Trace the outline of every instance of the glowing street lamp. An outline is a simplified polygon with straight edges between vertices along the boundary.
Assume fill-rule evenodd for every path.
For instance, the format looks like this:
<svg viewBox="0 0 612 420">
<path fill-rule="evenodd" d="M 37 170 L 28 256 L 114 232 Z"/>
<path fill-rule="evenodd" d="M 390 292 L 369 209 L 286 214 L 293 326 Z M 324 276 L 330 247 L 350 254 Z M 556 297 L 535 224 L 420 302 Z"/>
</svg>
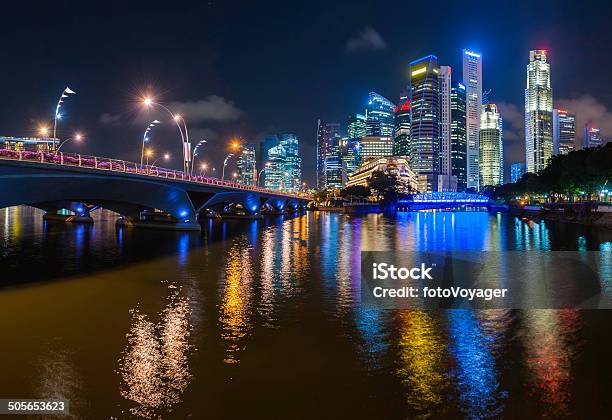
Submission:
<svg viewBox="0 0 612 420">
<path fill-rule="evenodd" d="M 76 94 L 76 92 L 72 90 L 68 87 L 66 87 L 60 96 L 56 108 L 54 119 L 53 138 L 56 138 L 57 122 L 62 117 L 60 113 L 60 110 L 65 98 L 68 98 L 68 95 L 72 94 Z"/>
<path fill-rule="evenodd" d="M 156 119 L 149 124 L 144 132 L 143 136 L 141 152 L 141 156 L 140 165 L 142 169 L 145 146 L 145 143 L 149 141 L 149 134 L 151 131 L 156 125 L 161 123 L 160 121 Z"/>
<path fill-rule="evenodd" d="M 38 128 L 38 132 L 41 137 L 48 137 L 49 133 L 49 128 L 45 126 L 41 126 Z"/>
<path fill-rule="evenodd" d="M 223 182 L 224 178 L 225 168 L 227 165 L 228 159 L 234 155 L 235 154 L 231 153 L 225 158 L 223 165 L 222 173 L 222 177 L 221 179 Z"/>
<path fill-rule="evenodd" d="M 57 149 L 56 148 L 55 155 L 57 155 L 60 151 L 60 150 L 64 144 L 73 140 L 77 142 L 81 142 L 79 141 L 83 140 L 83 135 L 79 133 L 76 133 L 73 137 L 66 139 L 60 143 L 60 144 Z"/>
<path fill-rule="evenodd" d="M 191 161 L 192 165 L 191 166 L 191 173 L 193 176 L 193 170 L 195 166 L 195 160 L 198 155 L 198 151 L 200 147 L 207 143 L 207 140 L 203 139 L 204 140 L 200 140 L 196 145 L 193 151 L 193 155 Z"/>
<path fill-rule="evenodd" d="M 188 135 L 187 126 L 185 120 L 182 116 L 175 114 L 168 108 L 162 104 L 156 101 L 151 97 L 145 97 L 141 100 L 144 106 L 149 107 L 156 106 L 168 113 L 176 124 L 179 130 L 182 142 L 182 147 L 184 168 L 183 169 L 186 176 L 189 172 L 189 164 L 191 160 L 191 155 L 189 139 Z M 181 126 L 181 121 L 183 122 L 183 126 Z"/>
<path fill-rule="evenodd" d="M 258 186 L 259 186 L 259 180 L 261 173 L 266 171 L 271 165 L 271 162 L 267 162 L 264 167 L 259 171 L 256 174 L 256 180 L 255 185 Z"/>
<path fill-rule="evenodd" d="M 200 166 L 200 176 L 203 176 L 203 173 L 204 175 L 207 168 L 207 164 L 206 163 L 202 163 Z"/>
<path fill-rule="evenodd" d="M 163 160 L 165 161 L 169 161 L 171 156 L 170 155 L 169 153 L 165 153 L 163 156 Z M 159 161 L 160 158 L 158 158 L 153 161 L 153 162 L 150 166 L 150 167 L 154 167 L 156 162 Z"/>
</svg>

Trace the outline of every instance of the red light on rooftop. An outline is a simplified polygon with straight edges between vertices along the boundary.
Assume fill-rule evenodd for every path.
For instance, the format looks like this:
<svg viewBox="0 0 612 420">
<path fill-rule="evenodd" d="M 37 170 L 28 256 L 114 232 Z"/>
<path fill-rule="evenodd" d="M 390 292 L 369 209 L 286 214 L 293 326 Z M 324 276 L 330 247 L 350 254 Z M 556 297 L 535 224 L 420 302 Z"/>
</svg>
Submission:
<svg viewBox="0 0 612 420">
<path fill-rule="evenodd" d="M 410 105 L 411 105 L 410 101 L 406 101 L 405 103 L 401 105 L 401 110 L 404 111 L 409 111 L 410 109 Z"/>
</svg>

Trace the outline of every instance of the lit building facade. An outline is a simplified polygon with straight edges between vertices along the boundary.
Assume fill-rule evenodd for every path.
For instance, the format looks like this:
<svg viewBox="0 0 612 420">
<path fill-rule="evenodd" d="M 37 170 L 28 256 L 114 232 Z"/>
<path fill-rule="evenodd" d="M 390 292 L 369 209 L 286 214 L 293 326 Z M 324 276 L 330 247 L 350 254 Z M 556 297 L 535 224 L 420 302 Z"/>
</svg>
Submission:
<svg viewBox="0 0 612 420">
<path fill-rule="evenodd" d="M 299 191 L 301 187 L 301 159 L 299 155 L 299 143 L 296 135 L 288 133 L 267 136 L 262 145 L 264 165 L 265 169 L 263 175 L 265 180 L 264 184 L 266 188 L 285 191 Z"/>
<path fill-rule="evenodd" d="M 393 155 L 398 156 L 408 156 L 409 154 L 411 121 L 410 112 L 410 101 L 407 94 L 401 95 L 399 104 L 395 109 L 395 120 Z"/>
<path fill-rule="evenodd" d="M 576 127 L 575 126 L 575 116 L 568 114 L 566 110 L 558 109 L 553 109 L 553 155 L 566 154 L 574 150 L 575 146 Z"/>
<path fill-rule="evenodd" d="M 409 156 L 410 168 L 419 176 L 419 190 L 424 191 L 436 191 L 438 187 L 440 144 L 440 113 L 438 77 L 439 70 L 436 56 L 430 55 L 410 63 L 410 86 L 411 120 Z"/>
<path fill-rule="evenodd" d="M 515 183 L 524 175 L 525 171 L 525 166 L 524 164 L 519 162 L 520 163 L 515 163 L 511 164 L 510 168 L 511 176 L 511 183 Z"/>
<path fill-rule="evenodd" d="M 54 152 L 59 145 L 60 140 L 52 138 L 28 138 L 16 137 L 0 136 L 0 149 L 5 149 L 17 151 L 49 152 Z"/>
<path fill-rule="evenodd" d="M 393 156 L 393 138 L 389 136 L 366 136 L 361 138 L 360 146 L 361 158 L 364 161 L 372 158 L 389 156 Z"/>
<path fill-rule="evenodd" d="M 438 75 L 440 98 L 440 157 L 439 170 L 441 175 L 440 180 L 441 185 L 439 190 L 444 191 L 456 191 L 457 187 L 457 179 L 453 177 L 451 167 L 451 104 L 452 70 L 450 66 L 440 66 Z"/>
<path fill-rule="evenodd" d="M 483 87 L 482 64 L 482 58 L 481 53 L 463 49 L 463 84 L 466 89 L 466 125 L 467 147 L 467 187 L 479 189 L 479 182 L 478 178 L 480 169 L 478 161 L 479 153 L 479 137 L 480 121 L 482 109 L 482 93 Z"/>
<path fill-rule="evenodd" d="M 353 114 L 349 116 L 347 122 L 347 133 L 349 139 L 358 139 L 366 135 L 366 119 L 365 115 L 359 114 Z"/>
<path fill-rule="evenodd" d="M 503 145 L 502 140 L 503 136 L 502 123 L 502 119 L 495 104 L 487 104 L 483 106 L 481 117 L 481 123 L 479 133 L 479 145 L 480 149 L 479 158 L 480 171 L 479 176 L 480 187 L 499 185 L 503 183 Z"/>
<path fill-rule="evenodd" d="M 467 187 L 467 145 L 466 122 L 466 89 L 464 85 L 458 82 L 451 89 L 451 173 L 456 179 L 458 191 L 464 191 Z"/>
<path fill-rule="evenodd" d="M 237 162 L 239 174 L 239 180 L 242 184 L 249 185 L 255 185 L 256 176 L 257 172 L 256 159 L 256 148 L 255 144 L 247 144 L 244 145 L 240 154 L 238 157 L 238 162 Z"/>
<path fill-rule="evenodd" d="M 370 92 L 366 109 L 366 136 L 393 136 L 394 126 L 394 115 L 395 105 L 385 97 L 375 92 Z"/>
<path fill-rule="evenodd" d="M 553 154 L 553 123 L 552 119 L 553 105 L 553 98 L 550 80 L 550 65 L 547 61 L 546 50 L 531 50 L 529 57 L 529 63 L 527 67 L 527 86 L 525 90 L 525 130 L 526 152 L 526 172 L 537 173 L 544 169 Z"/>
<path fill-rule="evenodd" d="M 318 120 L 317 137 L 316 185 L 320 189 L 325 189 L 327 184 L 325 176 L 326 172 L 325 167 L 326 158 L 334 149 L 338 147 L 341 137 L 340 132 L 340 124 L 336 123 L 329 123 Z M 365 127 L 365 119 L 363 123 Z"/>
<path fill-rule="evenodd" d="M 402 192 L 408 193 L 417 191 L 417 175 L 410 169 L 408 159 L 402 156 L 389 156 L 371 160 L 361 166 L 352 174 L 348 177 L 347 186 L 368 186 L 368 181 L 372 176 L 373 172 L 377 171 L 381 171 L 389 175 L 395 176 L 398 181 L 398 189 Z"/>
<path fill-rule="evenodd" d="M 583 147 L 598 147 L 604 144 L 601 136 L 601 132 L 600 128 L 595 127 L 591 127 L 585 126 L 583 133 Z"/>
</svg>

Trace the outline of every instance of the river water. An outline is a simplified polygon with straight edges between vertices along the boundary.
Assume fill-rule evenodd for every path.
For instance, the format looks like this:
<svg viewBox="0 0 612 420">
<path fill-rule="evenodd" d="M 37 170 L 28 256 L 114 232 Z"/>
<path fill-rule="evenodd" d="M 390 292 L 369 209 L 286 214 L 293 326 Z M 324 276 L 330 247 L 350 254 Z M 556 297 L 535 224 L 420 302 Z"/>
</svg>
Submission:
<svg viewBox="0 0 612 420">
<path fill-rule="evenodd" d="M 611 231 L 593 230 L 573 225 L 521 220 L 507 214 L 480 212 L 427 212 L 356 216 L 318 212 L 253 221 L 206 221 L 200 234 L 114 228 L 114 214 L 100 210 L 92 226 L 42 222 L 42 212 L 28 207 L 0 209 L 0 324 L 1 338 L 0 398 L 67 398 L 73 419 L 137 418 L 483 418 L 492 417 L 607 418 L 612 407 L 612 366 L 609 355 L 612 344 L 612 312 L 601 310 L 480 310 L 384 310 L 360 305 L 360 250 L 585 250 L 611 252 Z"/>
</svg>

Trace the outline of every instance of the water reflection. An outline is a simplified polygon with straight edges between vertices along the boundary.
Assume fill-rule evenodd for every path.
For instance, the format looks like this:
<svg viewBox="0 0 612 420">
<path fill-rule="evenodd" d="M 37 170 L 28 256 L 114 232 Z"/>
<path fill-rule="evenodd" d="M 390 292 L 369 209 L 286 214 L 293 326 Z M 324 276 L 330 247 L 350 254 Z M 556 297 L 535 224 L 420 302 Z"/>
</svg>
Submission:
<svg viewBox="0 0 612 420">
<path fill-rule="evenodd" d="M 120 392 L 123 398 L 135 404 L 128 408 L 131 414 L 139 417 L 148 418 L 160 417 L 181 401 L 181 396 L 192 380 L 188 358 L 191 346 L 189 340 L 191 329 L 189 321 L 190 307 L 187 299 L 181 295 L 181 289 L 174 285 L 169 285 L 166 305 L 159 315 L 160 321 L 155 323 L 137 308 L 131 311 L 132 325 L 127 335 L 128 345 L 118 366 L 123 380 Z"/>
</svg>

